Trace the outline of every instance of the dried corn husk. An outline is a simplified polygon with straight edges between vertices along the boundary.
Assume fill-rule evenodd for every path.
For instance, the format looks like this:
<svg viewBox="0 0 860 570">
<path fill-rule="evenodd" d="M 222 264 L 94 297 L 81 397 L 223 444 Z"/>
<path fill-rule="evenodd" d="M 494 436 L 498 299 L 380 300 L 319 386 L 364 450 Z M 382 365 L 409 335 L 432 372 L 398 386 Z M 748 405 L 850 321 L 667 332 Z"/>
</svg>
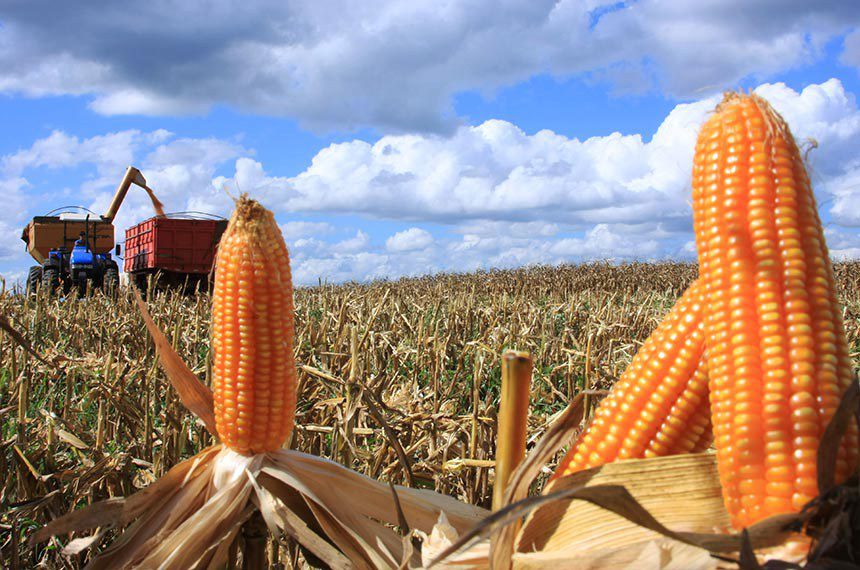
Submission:
<svg viewBox="0 0 860 570">
<path fill-rule="evenodd" d="M 291 536 L 331 567 L 399 568 L 405 557 L 413 568 L 421 565 L 419 553 L 406 552 L 401 535 L 393 529 L 399 523 L 397 502 L 412 529 L 431 534 L 435 523 L 443 513 L 454 531 L 465 532 L 485 515 L 484 510 L 429 491 L 395 487 L 396 501 L 388 486 L 325 459 L 285 449 L 269 454 L 246 457 L 216 445 L 174 467 L 162 479 L 131 497 L 100 502 L 55 520 L 36 532 L 30 540 L 38 543 L 52 536 L 98 527 L 97 535 L 73 542 L 66 554 L 75 554 L 95 543 L 105 530 L 134 522 L 116 542 L 96 559 L 88 568 L 214 568 L 224 563 L 230 541 L 253 512 L 259 508 L 275 536 Z"/>
<path fill-rule="evenodd" d="M 860 386 L 854 384 L 848 391 L 827 430 L 819 451 L 819 489 L 822 497 L 833 497 L 800 512 L 769 517 L 737 535 L 729 532 L 730 522 L 722 500 L 715 454 L 707 453 L 618 462 L 555 480 L 544 491 L 544 495 L 531 503 L 540 505 L 531 511 L 512 548 L 510 567 L 531 568 L 550 564 L 555 568 L 562 559 L 575 568 L 675 568 L 715 568 L 738 559 L 744 549 L 748 557 L 795 562 L 821 556 L 835 543 L 852 543 L 852 527 L 833 514 L 857 509 L 856 490 L 847 489 L 843 494 L 833 486 L 836 452 L 851 416 L 860 410 Z M 821 528 L 803 536 L 794 531 L 804 528 L 822 512 L 832 521 L 816 522 Z M 810 536 L 821 539 L 810 553 Z"/>
<path fill-rule="evenodd" d="M 578 559 L 588 567 L 622 567 L 625 560 L 635 568 L 641 557 L 662 561 L 656 567 L 715 568 L 718 561 L 710 553 L 732 554 L 739 552 L 743 544 L 742 536 L 729 532 L 729 519 L 723 504 L 714 453 L 705 453 L 618 462 L 560 479 L 549 486 L 544 497 L 567 495 L 576 499 L 560 498 L 531 512 L 517 538 L 513 560 L 513 568 L 532 568 L 539 560 Z M 749 539 L 754 549 L 771 548 L 783 544 L 795 534 L 785 528 L 797 519 L 797 515 L 785 515 L 765 520 L 749 529 Z M 686 565 L 674 566 L 682 559 Z"/>
<path fill-rule="evenodd" d="M 457 541 L 449 534 L 450 548 L 442 554 L 442 567 L 455 567 L 448 555 L 472 561 L 472 568 L 489 567 L 489 558 L 480 561 L 480 553 L 486 551 L 488 537 L 510 521 L 528 515 L 510 550 L 505 553 L 493 552 L 494 567 L 521 568 L 717 568 L 720 561 L 712 553 L 736 558 L 744 543 L 743 536 L 726 532 L 730 522 L 722 502 L 714 454 L 700 454 L 618 462 L 556 480 L 544 495 L 523 499 L 492 515 Z M 784 544 L 795 534 L 785 528 L 798 519 L 796 515 L 785 515 L 765 520 L 749 529 L 749 541 L 754 549 L 772 548 Z"/>
<path fill-rule="evenodd" d="M 547 551 L 527 554 L 517 553 L 513 555 L 513 567 L 519 570 L 529 570 L 546 568 L 580 570 L 602 570 L 608 568 L 620 568 L 662 570 L 710 570 L 718 567 L 719 562 L 706 551 L 689 545 L 672 541 L 667 539 L 629 545 L 624 547 L 570 554 L 572 553 Z"/>
<path fill-rule="evenodd" d="M 706 453 L 612 463 L 601 469 L 590 469 L 565 478 L 558 479 L 548 486 L 547 493 L 606 485 L 623 486 L 630 495 L 660 523 L 676 532 L 707 533 L 722 533 L 728 531 L 729 521 L 723 504 L 719 480 L 716 476 L 716 460 L 714 454 Z M 598 550 L 608 547 L 621 547 L 643 541 L 661 538 L 661 534 L 610 513 L 596 503 L 571 500 L 560 500 L 532 512 L 517 539 L 516 550 L 521 551 L 545 550 L 564 552 L 575 548 L 579 550 Z"/>
</svg>

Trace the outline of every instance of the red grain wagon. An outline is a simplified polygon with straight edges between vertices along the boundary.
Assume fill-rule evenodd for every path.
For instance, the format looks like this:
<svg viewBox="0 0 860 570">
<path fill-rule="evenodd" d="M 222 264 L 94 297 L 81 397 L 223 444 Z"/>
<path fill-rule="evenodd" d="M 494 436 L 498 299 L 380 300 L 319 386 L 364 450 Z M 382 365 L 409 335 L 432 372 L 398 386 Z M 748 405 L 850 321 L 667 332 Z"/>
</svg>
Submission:
<svg viewBox="0 0 860 570">
<path fill-rule="evenodd" d="M 191 289 L 208 287 L 208 279 L 213 265 L 218 243 L 227 225 L 227 221 L 222 219 L 202 219 L 162 216 L 158 216 L 146 220 L 126 230 L 124 270 L 129 276 L 131 282 L 144 289 L 149 275 L 157 276 L 159 285 L 172 286 L 187 286 Z"/>
</svg>

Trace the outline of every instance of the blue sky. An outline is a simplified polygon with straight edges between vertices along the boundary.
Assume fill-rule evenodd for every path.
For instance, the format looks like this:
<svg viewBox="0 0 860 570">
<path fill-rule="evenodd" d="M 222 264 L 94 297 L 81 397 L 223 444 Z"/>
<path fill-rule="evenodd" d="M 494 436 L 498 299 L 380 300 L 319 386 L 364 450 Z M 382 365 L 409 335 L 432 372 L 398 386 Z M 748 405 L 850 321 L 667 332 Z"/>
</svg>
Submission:
<svg viewBox="0 0 860 570">
<path fill-rule="evenodd" d="M 855 96 L 860 92 L 860 4 L 844 2 L 705 0 L 690 11 L 688 2 L 513 1 L 345 3 L 222 2 L 218 4 L 151 2 L 134 13 L 105 0 L 83 4 L 14 0 L 0 4 L 0 194 L 7 205 L 0 213 L 0 276 L 20 280 L 31 263 L 18 236 L 27 219 L 61 205 L 79 204 L 102 212 L 127 164 L 139 166 L 169 211 L 201 210 L 226 215 L 231 208 L 227 192 L 248 191 L 276 213 L 290 247 L 295 278 L 301 284 L 394 277 L 432 272 L 604 259 L 694 259 L 689 193 L 692 147 L 698 127 L 726 89 L 756 89 L 783 112 L 799 140 L 817 140 L 810 164 L 834 257 L 860 256 L 860 113 Z M 144 193 L 132 191 L 117 220 L 118 232 L 152 214 Z"/>
</svg>

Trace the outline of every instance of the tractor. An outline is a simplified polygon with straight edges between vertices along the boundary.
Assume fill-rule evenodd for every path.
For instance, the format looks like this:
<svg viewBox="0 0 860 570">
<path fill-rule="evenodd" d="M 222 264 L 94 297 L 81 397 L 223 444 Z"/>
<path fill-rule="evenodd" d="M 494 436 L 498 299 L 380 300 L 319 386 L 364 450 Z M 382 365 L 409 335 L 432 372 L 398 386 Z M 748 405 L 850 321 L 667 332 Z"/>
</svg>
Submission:
<svg viewBox="0 0 860 570">
<path fill-rule="evenodd" d="M 112 258 L 111 253 L 95 253 L 93 242 L 89 239 L 88 232 L 83 231 L 71 249 L 63 245 L 49 251 L 41 266 L 31 266 L 28 276 L 27 291 L 32 294 L 40 285 L 47 290 L 53 292 L 61 286 L 66 294 L 75 286 L 81 294 L 100 288 L 110 293 L 116 290 L 119 282 L 119 269 L 117 264 Z M 82 221 L 87 226 L 94 225 L 98 222 L 90 223 L 87 215 Z M 75 218 L 63 217 L 63 222 L 76 221 Z M 115 254 L 119 255 L 119 245 L 115 245 Z"/>
<path fill-rule="evenodd" d="M 81 293 L 100 288 L 110 293 L 117 288 L 119 281 L 119 268 L 112 255 L 120 255 L 119 245 L 115 245 L 113 221 L 132 183 L 142 187 L 152 196 L 152 192 L 146 185 L 146 181 L 138 169 L 129 166 L 106 213 L 100 216 L 83 208 L 55 210 L 44 216 L 36 216 L 25 226 L 22 237 L 29 253 L 40 265 L 30 267 L 26 285 L 27 294 L 33 294 L 41 287 L 51 293 L 58 291 L 67 293 L 76 287 Z"/>
</svg>

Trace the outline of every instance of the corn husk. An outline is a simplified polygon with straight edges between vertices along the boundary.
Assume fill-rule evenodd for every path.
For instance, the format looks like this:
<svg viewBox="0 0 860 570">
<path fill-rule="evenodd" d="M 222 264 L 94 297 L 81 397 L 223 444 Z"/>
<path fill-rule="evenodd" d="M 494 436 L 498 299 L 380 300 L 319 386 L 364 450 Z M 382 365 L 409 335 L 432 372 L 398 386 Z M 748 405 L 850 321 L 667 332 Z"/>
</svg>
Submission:
<svg viewBox="0 0 860 570">
<path fill-rule="evenodd" d="M 724 532 L 729 528 L 729 519 L 723 504 L 714 454 L 708 453 L 612 463 L 602 468 L 583 471 L 572 476 L 556 480 L 547 487 L 547 494 L 564 490 L 588 489 L 603 485 L 623 486 L 629 495 L 661 524 L 677 532 L 707 533 Z M 559 500 L 531 513 L 523 530 L 517 538 L 516 549 L 520 551 L 542 550 L 564 552 L 573 549 L 598 550 L 609 547 L 622 547 L 640 542 L 661 538 L 661 534 L 605 510 L 599 499 L 589 503 L 587 499 L 583 501 Z M 616 498 L 608 494 L 604 501 L 611 501 Z"/>
<path fill-rule="evenodd" d="M 439 570 L 449 569 L 474 570 L 489 568 L 489 541 L 484 540 L 476 544 L 467 550 L 451 554 L 445 557 L 444 561 L 433 564 L 439 559 L 459 540 L 460 533 L 449 523 L 444 515 L 440 515 L 439 519 L 430 534 L 419 533 L 422 543 L 422 566 L 426 568 L 432 566 Z"/>
<path fill-rule="evenodd" d="M 286 449 L 247 458 L 219 445 L 208 449 L 171 469 L 162 479 L 131 497 L 100 502 L 52 521 L 33 535 L 32 542 L 41 542 L 53 536 L 99 527 L 94 535 L 73 541 L 65 550 L 71 556 L 96 543 L 105 531 L 133 522 L 110 548 L 97 557 L 87 568 L 215 568 L 226 563 L 227 547 L 250 515 L 258 508 L 275 536 L 286 535 L 298 541 L 315 556 L 332 567 L 398 568 L 405 559 L 412 568 L 420 566 L 420 554 L 405 550 L 401 534 L 395 531 L 401 512 L 412 529 L 430 534 L 443 512 L 454 532 L 465 532 L 484 516 L 484 510 L 429 491 L 395 487 L 396 498 L 388 486 L 327 460 Z"/>
<path fill-rule="evenodd" d="M 515 553 L 513 557 L 513 567 L 522 570 L 529 570 L 546 568 L 580 570 L 601 570 L 609 568 L 620 568 L 662 570 L 708 570 L 718 568 L 719 562 L 702 549 L 668 540 L 656 540 L 624 547 L 578 553 L 569 553 L 546 551 L 527 554 Z"/>
<path fill-rule="evenodd" d="M 547 488 L 545 497 L 556 495 L 560 498 L 531 512 L 516 540 L 512 564 L 514 568 L 530 568 L 542 560 L 563 559 L 580 560 L 585 567 L 637 567 L 646 557 L 655 564 L 641 567 L 670 568 L 716 568 L 718 561 L 711 553 L 731 555 L 740 551 L 744 543 L 743 536 L 731 532 L 728 514 L 723 504 L 714 453 L 705 453 L 618 462 L 556 480 Z M 748 539 L 755 550 L 777 547 L 797 536 L 786 527 L 797 520 L 797 515 L 791 514 L 768 519 L 750 528 Z"/>
</svg>

